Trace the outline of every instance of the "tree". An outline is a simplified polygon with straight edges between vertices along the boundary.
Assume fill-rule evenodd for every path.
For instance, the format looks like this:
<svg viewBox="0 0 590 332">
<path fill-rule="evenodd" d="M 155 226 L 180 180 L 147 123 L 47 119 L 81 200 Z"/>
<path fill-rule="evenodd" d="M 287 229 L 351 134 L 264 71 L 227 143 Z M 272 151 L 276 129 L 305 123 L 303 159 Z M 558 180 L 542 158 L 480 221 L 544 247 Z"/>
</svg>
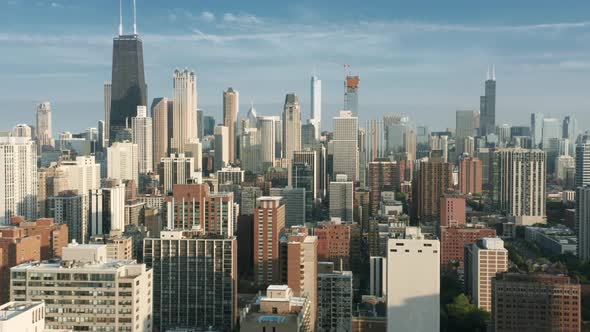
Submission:
<svg viewBox="0 0 590 332">
<path fill-rule="evenodd" d="M 469 300 L 465 294 L 459 294 L 454 298 L 452 303 L 446 305 L 446 314 L 442 315 L 447 326 L 443 326 L 443 331 L 453 331 L 460 332 L 464 331 L 477 332 L 482 332 L 486 331 L 486 321 L 490 321 L 490 314 L 486 311 L 479 308 L 475 305 L 470 303 Z"/>
</svg>

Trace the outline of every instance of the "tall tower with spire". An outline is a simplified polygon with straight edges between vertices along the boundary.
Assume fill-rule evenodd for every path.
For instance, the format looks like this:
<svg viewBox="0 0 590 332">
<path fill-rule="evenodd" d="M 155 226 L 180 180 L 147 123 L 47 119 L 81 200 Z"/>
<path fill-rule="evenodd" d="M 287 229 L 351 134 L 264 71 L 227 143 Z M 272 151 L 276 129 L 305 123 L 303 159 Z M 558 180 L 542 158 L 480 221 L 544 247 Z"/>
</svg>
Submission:
<svg viewBox="0 0 590 332">
<path fill-rule="evenodd" d="M 136 14 L 136 5 L 135 0 L 133 2 L 133 14 L 134 18 L 132 35 L 125 35 L 123 31 L 122 5 L 120 0 L 120 15 L 118 36 L 113 39 L 112 75 L 111 96 L 111 103 L 109 123 L 109 141 L 111 145 L 113 142 L 120 141 L 124 135 L 120 134 L 125 131 L 127 125 L 136 114 L 137 106 L 147 106 L 147 88 L 145 80 L 143 57 L 143 48 L 142 41 L 137 33 Z"/>
<path fill-rule="evenodd" d="M 485 136 L 492 133 L 495 133 L 496 113 L 496 83 L 495 66 L 492 65 L 491 73 L 489 66 L 487 73 L 487 78 L 485 82 L 485 95 L 480 97 L 480 132 L 481 136 Z"/>
</svg>

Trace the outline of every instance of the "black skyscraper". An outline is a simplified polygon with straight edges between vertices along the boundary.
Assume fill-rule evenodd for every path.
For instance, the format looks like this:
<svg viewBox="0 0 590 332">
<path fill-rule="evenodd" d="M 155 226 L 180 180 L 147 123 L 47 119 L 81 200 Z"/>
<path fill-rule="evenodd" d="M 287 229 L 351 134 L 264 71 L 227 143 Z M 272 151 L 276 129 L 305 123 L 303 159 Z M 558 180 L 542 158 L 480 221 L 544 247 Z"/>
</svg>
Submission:
<svg viewBox="0 0 590 332">
<path fill-rule="evenodd" d="M 496 88 L 495 69 L 492 69 L 492 74 L 490 78 L 489 68 L 488 71 L 488 77 L 485 83 L 485 96 L 481 96 L 480 103 L 480 132 L 481 136 L 485 136 L 489 134 L 495 133 L 496 93 Z"/>
<path fill-rule="evenodd" d="M 109 139 L 111 143 L 118 140 L 118 133 L 126 127 L 128 120 L 130 125 L 131 118 L 136 116 L 138 105 L 147 105 L 147 89 L 144 74 L 143 51 L 142 42 L 138 35 L 121 35 L 113 39 L 112 83 L 110 125 Z"/>
</svg>

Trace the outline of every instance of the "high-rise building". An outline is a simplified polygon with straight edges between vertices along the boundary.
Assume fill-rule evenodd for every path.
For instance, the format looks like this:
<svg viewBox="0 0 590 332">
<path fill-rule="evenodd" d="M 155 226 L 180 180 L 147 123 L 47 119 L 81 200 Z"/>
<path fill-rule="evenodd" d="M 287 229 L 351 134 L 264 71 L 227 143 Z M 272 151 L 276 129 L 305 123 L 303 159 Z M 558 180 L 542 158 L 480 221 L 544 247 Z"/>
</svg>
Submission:
<svg viewBox="0 0 590 332">
<path fill-rule="evenodd" d="M 575 152 L 575 146 L 578 138 L 579 132 L 578 124 L 576 118 L 572 116 L 564 116 L 562 127 L 563 133 L 562 137 L 569 140 L 570 144 L 570 148 L 569 155 L 573 156 Z"/>
<path fill-rule="evenodd" d="M 256 284 L 260 287 L 281 282 L 281 277 L 279 261 L 279 238 L 285 226 L 285 207 L 281 202 L 281 197 L 270 197 L 264 196 L 257 199 L 257 207 L 254 212 L 254 272 Z"/>
<path fill-rule="evenodd" d="M 33 132 L 32 127 L 26 124 L 17 124 L 13 129 L 11 134 L 13 137 L 17 137 L 29 139 L 29 140 L 33 139 Z"/>
<path fill-rule="evenodd" d="M 112 91 L 112 83 L 109 81 L 105 81 L 103 87 L 103 97 L 104 117 L 104 121 L 105 125 L 104 130 L 105 130 L 104 134 L 104 138 L 105 142 L 104 148 L 108 147 L 110 131 L 109 131 L 111 111 Z"/>
<path fill-rule="evenodd" d="M 249 128 L 243 128 L 239 139 L 240 145 L 240 160 L 243 168 L 255 174 L 262 174 L 264 170 L 262 158 L 262 149 L 261 132 L 257 127 L 252 128 L 248 127 Z"/>
<path fill-rule="evenodd" d="M 504 147 L 508 146 L 511 140 L 511 126 L 508 124 L 501 124 L 497 126 L 496 125 L 496 130 L 495 132 L 498 138 L 498 145 L 502 147 Z"/>
<path fill-rule="evenodd" d="M 235 167 L 229 166 L 221 169 L 216 172 L 217 178 L 219 184 L 225 184 L 229 183 L 237 185 L 241 185 L 244 181 L 245 171 L 239 167 Z"/>
<path fill-rule="evenodd" d="M 334 271 L 334 265 L 328 264 L 327 271 L 320 271 L 317 276 L 317 301 L 318 305 L 317 326 L 319 331 L 352 331 L 352 319 L 353 315 L 352 311 L 353 293 L 353 274 L 349 271 Z"/>
<path fill-rule="evenodd" d="M 358 140 L 358 118 L 350 111 L 340 111 L 339 117 L 334 117 L 334 128 L 333 145 L 334 149 L 333 158 L 333 175 L 343 174 L 347 176 L 350 181 L 354 182 L 358 180 L 359 176 L 359 163 Z"/>
<path fill-rule="evenodd" d="M 135 184 L 139 184 L 139 172 L 138 174 L 139 166 L 139 150 L 138 145 L 130 142 L 114 142 L 107 150 L 107 176 L 112 179 L 127 180 L 132 180 Z"/>
<path fill-rule="evenodd" d="M 354 189 L 354 183 L 348 180 L 346 175 L 340 174 L 342 175 L 336 175 L 336 181 L 330 182 L 329 191 L 329 214 L 331 218 L 339 218 L 343 221 L 353 221 Z"/>
<path fill-rule="evenodd" d="M 582 292 L 580 284 L 565 275 L 556 275 L 540 273 L 527 274 L 507 273 L 500 273 L 492 281 L 492 331 L 497 332 L 522 331 L 580 331 L 582 323 L 581 305 L 582 301 Z"/>
<path fill-rule="evenodd" d="M 0 224 L 8 224 L 11 217 L 16 216 L 22 216 L 29 220 L 35 219 L 37 215 L 37 192 L 38 186 L 37 163 L 37 149 L 35 143 L 29 139 L 20 137 L 0 137 L 0 165 L 4 165 L 0 169 Z"/>
<path fill-rule="evenodd" d="M 210 329 L 225 331 L 233 330 L 237 320 L 237 242 L 235 237 L 223 238 L 211 238 L 181 231 L 162 231 L 160 238 L 148 238 L 144 240 L 144 248 L 143 255 L 145 264 L 153 269 L 154 327 L 164 331 L 179 327 L 205 330 Z"/>
<path fill-rule="evenodd" d="M 579 142 L 576 147 L 575 151 L 575 187 L 581 187 L 586 185 L 590 185 L 590 136 L 584 135 Z"/>
<path fill-rule="evenodd" d="M 441 266 L 443 269 L 456 268 L 462 272 L 464 268 L 465 246 L 476 243 L 477 240 L 484 238 L 496 238 L 496 232 L 494 228 L 474 227 L 464 227 L 441 227 L 440 231 L 441 253 Z"/>
<path fill-rule="evenodd" d="M 544 113 L 532 113 L 531 116 L 530 133 L 531 135 L 533 148 L 540 148 L 542 144 L 543 138 L 543 133 Z"/>
<path fill-rule="evenodd" d="M 203 129 L 205 137 L 206 136 L 213 135 L 214 133 L 214 128 L 216 123 L 214 117 L 210 116 L 204 115 L 203 119 L 204 119 Z"/>
<path fill-rule="evenodd" d="M 392 156 L 396 159 L 405 159 L 414 160 L 416 157 L 416 132 L 410 125 L 410 120 L 408 116 L 402 115 L 385 115 L 383 120 L 385 147 L 385 156 Z"/>
<path fill-rule="evenodd" d="M 406 235 L 402 238 L 388 238 L 387 270 L 387 331 L 406 331 L 425 332 L 440 331 L 440 245 L 438 240 L 425 238 L 418 228 L 406 228 Z"/>
<path fill-rule="evenodd" d="M 168 123 L 172 120 L 168 116 L 170 112 L 168 108 L 169 102 L 165 96 L 161 98 L 155 98 L 152 103 L 151 108 L 151 116 L 153 120 L 153 168 L 157 167 L 160 163 L 161 159 L 168 156 L 169 144 L 171 139 L 172 133 L 168 131 Z"/>
<path fill-rule="evenodd" d="M 52 119 L 51 106 L 49 102 L 44 102 L 37 105 L 36 122 L 36 135 L 39 152 L 42 152 L 44 148 L 49 148 L 53 147 L 52 128 Z"/>
<path fill-rule="evenodd" d="M 464 226 L 466 223 L 466 200 L 464 196 L 451 194 L 445 194 L 439 199 L 441 200 L 440 207 L 440 217 L 439 221 L 441 227 L 451 227 Z"/>
<path fill-rule="evenodd" d="M 314 234 L 318 239 L 318 260 L 326 262 L 333 262 L 335 269 L 342 271 L 351 270 L 356 263 L 355 260 L 360 252 L 360 232 L 358 224 L 351 222 L 342 222 L 334 219 L 334 221 L 320 222 L 314 230 Z"/>
<path fill-rule="evenodd" d="M 417 216 L 422 221 L 434 221 L 439 217 L 440 209 L 440 197 L 447 191 L 453 187 L 452 175 L 453 173 L 453 164 L 436 159 L 420 162 L 418 174 L 416 181 L 417 183 Z"/>
<path fill-rule="evenodd" d="M 369 274 L 370 278 L 369 287 L 369 294 L 381 298 L 386 296 L 387 276 L 387 262 L 386 257 L 376 256 L 370 256 L 369 261 Z"/>
<path fill-rule="evenodd" d="M 282 133 L 283 138 L 282 141 L 282 145 L 283 157 L 292 161 L 293 156 L 293 152 L 301 150 L 301 113 L 299 99 L 295 94 L 291 93 L 286 95 L 283 113 L 282 116 L 282 124 L 283 128 Z"/>
<path fill-rule="evenodd" d="M 258 127 L 260 131 L 261 143 L 261 159 L 264 171 L 269 168 L 267 167 L 272 167 L 274 164 L 276 149 L 276 133 L 277 123 L 281 121 L 277 117 L 269 116 L 262 116 L 258 118 Z"/>
<path fill-rule="evenodd" d="M 125 224 L 125 185 L 114 180 L 113 183 L 108 183 L 106 187 L 96 190 L 92 190 L 90 194 L 90 207 L 89 226 L 90 236 L 98 235 L 109 234 L 111 230 L 124 230 Z"/>
<path fill-rule="evenodd" d="M 0 315 L 2 319 L 0 322 L 0 331 L 37 331 L 41 332 L 46 331 L 45 326 L 45 314 L 46 310 L 44 302 L 40 302 L 13 301 L 0 305 Z"/>
<path fill-rule="evenodd" d="M 358 117 L 358 110 L 359 112 L 358 105 L 359 105 L 358 101 L 358 97 L 360 78 L 359 76 L 352 76 L 348 75 L 350 76 L 346 76 L 345 83 L 345 103 L 344 110 L 351 110 L 353 117 Z"/>
<path fill-rule="evenodd" d="M 483 238 L 472 244 L 465 246 L 465 259 L 464 263 L 465 269 L 465 288 L 471 299 L 478 307 L 489 312 L 492 308 L 492 280 L 496 275 L 496 273 L 504 272 L 508 270 L 508 252 L 504 247 L 504 242 L 499 238 Z"/>
<path fill-rule="evenodd" d="M 3 258 L 0 262 L 0 302 L 4 303 L 10 300 L 10 283 L 11 277 L 10 268 L 28 261 L 39 261 L 41 258 L 40 250 L 41 244 L 41 235 L 28 235 L 25 230 L 12 226 L 2 226 L 0 229 L 0 248 Z"/>
<path fill-rule="evenodd" d="M 152 124 L 152 118 L 147 116 L 147 110 L 146 106 L 138 106 L 136 117 L 132 118 L 133 143 L 138 146 L 138 163 L 139 173 L 144 174 L 151 173 L 153 170 L 153 147 Z"/>
<path fill-rule="evenodd" d="M 496 125 L 495 121 L 496 119 L 496 83 L 495 68 L 492 69 L 491 77 L 488 69 L 488 76 L 485 82 L 485 95 L 480 97 L 480 132 L 481 136 L 486 136 L 495 133 L 495 129 Z"/>
<path fill-rule="evenodd" d="M 111 104 L 110 109 L 107 110 L 105 105 L 105 111 L 108 115 L 109 143 L 112 144 L 120 137 L 119 132 L 127 128 L 132 117 L 136 114 L 137 106 L 147 106 L 147 87 L 145 79 L 143 56 L 143 46 L 142 41 L 136 31 L 131 35 L 123 35 L 122 18 L 119 25 L 119 35 L 113 39 L 112 78 L 110 88 L 110 100 Z M 108 85 L 105 83 L 105 102 L 107 101 L 108 93 Z"/>
<path fill-rule="evenodd" d="M 482 192 L 482 162 L 479 158 L 473 157 L 468 157 L 466 158 L 462 158 L 459 162 L 459 189 L 461 193 L 466 194 L 478 194 Z"/>
<path fill-rule="evenodd" d="M 493 196 L 494 204 L 498 210 L 515 219 L 516 223 L 522 225 L 531 225 L 535 223 L 545 222 L 546 196 L 545 194 L 546 174 L 545 168 L 546 164 L 546 153 L 540 150 L 529 150 L 518 148 L 508 148 L 506 149 L 499 149 L 494 152 L 493 171 L 494 175 Z"/>
<path fill-rule="evenodd" d="M 187 184 L 194 176 L 194 158 L 190 157 L 187 157 L 183 154 L 176 155 L 172 154 L 170 157 L 162 158 L 160 164 L 160 180 L 163 186 L 163 191 L 166 193 L 172 191 L 173 185 L 178 184 Z"/>
<path fill-rule="evenodd" d="M 403 162 L 398 163 L 394 161 L 386 160 L 377 160 L 369 163 L 368 186 L 370 189 L 370 206 L 371 214 L 376 214 L 379 208 L 379 203 L 381 199 L 381 192 L 386 191 L 391 191 L 400 190 L 399 183 L 400 185 L 400 174 L 404 174 L 399 169 L 405 167 Z"/>
<path fill-rule="evenodd" d="M 229 162 L 234 164 L 236 157 L 237 150 L 236 147 L 236 142 L 237 118 L 239 110 L 239 92 L 230 87 L 223 94 L 223 125 L 228 128 L 228 146 Z"/>
<path fill-rule="evenodd" d="M 68 228 L 66 224 L 56 224 L 52 218 L 44 218 L 33 221 L 27 221 L 20 217 L 14 217 L 11 221 L 12 224 L 23 230 L 25 235 L 30 237 L 39 236 L 40 240 L 40 260 L 46 260 L 62 256 L 62 248 L 67 246 L 68 242 Z"/>
<path fill-rule="evenodd" d="M 67 225 L 69 238 L 68 241 L 77 241 L 80 243 L 87 243 L 87 240 L 90 236 L 90 231 L 88 227 L 88 212 L 85 208 L 85 204 L 87 205 L 88 196 L 72 191 L 65 191 L 56 196 L 49 197 L 49 216 L 54 219 L 56 223 Z"/>
<path fill-rule="evenodd" d="M 199 141 L 202 141 L 204 136 L 204 111 L 201 109 L 197 109 L 196 113 L 197 115 L 197 134 Z"/>
<path fill-rule="evenodd" d="M 181 153 L 185 152 L 185 144 L 198 140 L 197 133 L 197 121 L 196 117 L 197 103 L 197 79 L 195 73 L 186 69 L 182 71 L 177 69 L 174 73 L 173 80 L 174 89 L 173 106 L 173 128 L 171 148 L 174 152 Z"/>
<path fill-rule="evenodd" d="M 470 110 L 456 110 L 456 132 L 455 134 L 457 139 L 462 138 L 468 137 L 472 137 L 476 136 L 476 133 L 479 126 L 480 115 L 478 111 Z M 463 151 L 459 151 L 460 153 Z"/>
<path fill-rule="evenodd" d="M 225 126 L 215 126 L 215 148 L 215 156 L 214 161 L 215 165 L 214 170 L 220 170 L 230 164 L 230 159 L 229 148 L 230 144 L 229 135 L 229 128 Z"/>
<path fill-rule="evenodd" d="M 547 152 L 550 148 L 550 141 L 553 139 L 561 139 L 563 134 L 562 123 L 561 119 L 555 118 L 544 118 L 542 124 L 543 124 L 542 129 L 542 139 L 541 143 L 542 145 L 542 149 Z"/>
<path fill-rule="evenodd" d="M 135 332 L 152 331 L 152 271 L 146 268 L 145 264 L 139 264 L 131 260 L 107 260 L 107 250 L 105 245 L 85 245 L 71 244 L 63 250 L 62 261 L 40 263 L 34 262 L 20 264 L 11 269 L 11 301 L 44 301 L 46 306 L 45 316 L 46 320 L 46 328 L 89 331 L 96 330 L 131 331 Z M 44 275 L 43 292 L 36 289 L 38 275 Z"/>
<path fill-rule="evenodd" d="M 575 197 L 576 201 L 575 216 L 575 228 L 578 239 L 577 254 L 578 258 L 583 261 L 586 262 L 590 261 L 590 185 L 585 185 L 582 187 L 577 187 Z"/>
<path fill-rule="evenodd" d="M 288 186 L 284 188 L 271 188 L 271 196 L 276 197 L 282 197 L 282 202 L 285 206 L 285 227 L 289 228 L 293 226 L 304 225 L 306 221 L 306 190 L 303 188 L 295 188 Z"/>
<path fill-rule="evenodd" d="M 316 198 L 317 192 L 317 177 L 314 171 L 316 170 L 315 165 L 308 164 L 307 162 L 294 161 L 291 165 L 289 175 L 289 182 L 290 186 L 298 189 L 302 189 L 305 196 L 304 198 L 305 208 L 305 216 L 309 218 L 310 221 L 313 216 L 315 204 L 318 198 Z M 299 157 L 302 155 L 295 155 L 295 158 Z"/>
<path fill-rule="evenodd" d="M 311 77 L 311 110 L 310 123 L 314 126 L 315 132 L 315 140 L 319 141 L 321 134 L 322 110 L 322 85 L 321 80 L 315 75 Z"/>
</svg>

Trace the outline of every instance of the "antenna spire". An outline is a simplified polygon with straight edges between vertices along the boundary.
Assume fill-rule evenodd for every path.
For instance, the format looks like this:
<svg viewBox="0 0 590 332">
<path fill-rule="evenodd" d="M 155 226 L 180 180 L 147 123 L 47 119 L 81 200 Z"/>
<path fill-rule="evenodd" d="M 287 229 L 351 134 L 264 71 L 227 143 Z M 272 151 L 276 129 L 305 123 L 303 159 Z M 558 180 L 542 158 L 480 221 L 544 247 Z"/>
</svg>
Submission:
<svg viewBox="0 0 590 332">
<path fill-rule="evenodd" d="M 133 20 L 134 18 L 133 27 L 133 34 L 136 35 L 137 35 L 137 31 L 136 16 L 136 0 L 133 0 Z"/>
<path fill-rule="evenodd" d="M 119 0 L 119 36 L 122 36 L 123 34 L 123 27 L 122 10 L 122 2 L 123 1 Z"/>
<path fill-rule="evenodd" d="M 490 66 L 488 65 L 487 71 L 487 75 L 486 80 L 490 80 Z"/>
<path fill-rule="evenodd" d="M 492 80 L 495 81 L 496 79 L 495 69 L 495 65 L 492 65 Z"/>
</svg>

